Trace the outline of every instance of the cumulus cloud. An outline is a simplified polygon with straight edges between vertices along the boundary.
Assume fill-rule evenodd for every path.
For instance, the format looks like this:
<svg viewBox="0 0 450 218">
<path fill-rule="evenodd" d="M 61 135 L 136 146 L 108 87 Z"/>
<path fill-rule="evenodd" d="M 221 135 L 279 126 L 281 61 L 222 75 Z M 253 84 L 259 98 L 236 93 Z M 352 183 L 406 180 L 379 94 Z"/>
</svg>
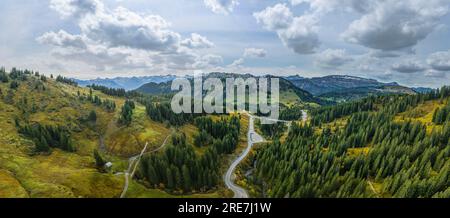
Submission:
<svg viewBox="0 0 450 218">
<path fill-rule="evenodd" d="M 218 14 L 222 14 L 227 15 L 232 12 L 233 12 L 235 5 L 236 7 L 239 3 L 238 0 L 204 0 L 204 4 L 215 13 Z"/>
<path fill-rule="evenodd" d="M 314 18 L 307 16 L 303 16 L 294 18 L 293 23 L 286 29 L 278 32 L 278 34 L 283 43 L 286 47 L 290 48 L 295 52 L 299 54 L 310 54 L 315 53 L 320 44 L 319 38 L 317 32 L 317 28 L 314 24 L 315 22 Z"/>
<path fill-rule="evenodd" d="M 319 47 L 320 43 L 317 32 L 317 19 L 313 16 L 306 14 L 295 18 L 289 8 L 284 4 L 278 4 L 272 7 L 268 7 L 264 10 L 253 14 L 259 24 L 261 24 L 265 29 L 277 32 L 278 36 L 286 47 L 287 47 L 299 54 L 309 54 L 314 53 L 317 48 Z"/>
<path fill-rule="evenodd" d="M 420 72 L 426 70 L 426 67 L 416 60 L 404 60 L 404 61 L 392 65 L 391 69 L 398 72 L 403 73 L 411 73 Z"/>
<path fill-rule="evenodd" d="M 424 39 L 434 30 L 439 26 L 439 19 L 449 13 L 448 0 L 432 0 L 428 1 L 410 0 L 404 0 L 400 1 L 394 0 L 290 0 L 292 5 L 308 4 L 309 8 L 306 12 L 320 19 L 325 14 L 335 11 L 354 12 L 361 15 L 360 18 L 352 22 L 347 29 L 341 35 L 344 40 L 348 42 L 361 45 L 370 48 L 384 51 L 405 50 L 414 46 L 419 42 Z"/>
<path fill-rule="evenodd" d="M 272 7 L 268 7 L 264 10 L 253 14 L 259 24 L 263 25 L 265 29 L 274 31 L 287 28 L 292 24 L 293 16 L 292 12 L 290 10 L 286 5 L 287 4 L 278 4 Z"/>
<path fill-rule="evenodd" d="M 359 19 L 352 22 L 348 28 L 341 36 L 348 42 L 362 45 L 366 47 L 386 51 L 398 50 L 411 47 L 415 45 L 420 41 L 424 39 L 437 27 L 439 19 L 443 16 L 448 13 L 448 1 L 444 0 L 432 0 L 428 1 L 406 0 L 402 1 L 392 0 L 380 0 L 375 3 L 372 8 Z"/>
<path fill-rule="evenodd" d="M 81 31 L 80 35 L 74 35 L 62 30 L 55 32 L 48 32 L 37 38 L 40 43 L 54 46 L 53 55 L 59 58 L 69 61 L 79 61 L 95 67 L 97 70 L 147 68 L 168 70 L 173 69 L 191 69 L 210 66 L 221 63 L 215 55 L 201 55 L 195 52 L 196 49 L 213 47 L 213 43 L 201 35 L 194 33 L 188 39 L 182 39 L 180 34 L 170 29 L 170 23 L 160 16 L 150 14 L 139 14 L 122 7 L 111 10 L 107 9 L 101 1 L 95 0 L 51 0 L 50 6 L 64 17 L 71 16 L 76 18 Z"/>
<path fill-rule="evenodd" d="M 87 47 L 85 42 L 82 36 L 78 35 L 74 35 L 70 34 L 63 30 L 58 31 L 57 33 L 53 32 L 48 32 L 37 38 L 37 41 L 43 44 L 48 44 L 56 46 L 65 47 L 69 47 L 81 49 L 85 49 Z"/>
<path fill-rule="evenodd" d="M 441 71 L 450 71 L 450 51 L 440 51 L 442 52 L 438 52 L 431 54 L 427 60 L 427 62 L 434 70 Z"/>
<path fill-rule="evenodd" d="M 203 68 L 214 67 L 220 64 L 222 64 L 223 60 L 221 56 L 215 55 L 207 55 L 200 57 L 197 61 L 193 66 L 195 68 Z"/>
<path fill-rule="evenodd" d="M 257 48 L 246 48 L 244 52 L 244 57 L 254 57 L 261 58 L 266 57 L 267 53 L 267 51 L 263 49 Z"/>
<path fill-rule="evenodd" d="M 109 13 L 102 13 L 95 16 L 89 16 L 81 20 L 79 25 L 83 33 L 93 40 L 107 44 L 111 47 L 117 47 L 122 46 L 139 49 L 143 49 L 153 51 L 172 51 L 176 50 L 181 38 L 179 34 L 167 28 L 171 27 L 168 22 L 158 15 L 152 15 L 142 16 L 127 9 L 122 7 L 119 7 Z"/>
<path fill-rule="evenodd" d="M 325 68 L 336 68 L 352 61 L 353 59 L 352 57 L 348 56 L 345 50 L 339 49 L 328 49 L 318 54 L 315 61 L 316 65 Z"/>
<path fill-rule="evenodd" d="M 86 14 L 92 13 L 96 13 L 102 10 L 103 10 L 103 5 L 100 1 L 96 0 L 51 0 L 50 3 L 50 8 L 56 11 L 63 17 L 75 16 L 77 17 L 82 16 Z"/>
<path fill-rule="evenodd" d="M 214 44 L 207 39 L 207 38 L 196 33 L 192 33 L 191 36 L 191 38 L 188 38 L 182 41 L 181 44 L 182 45 L 189 48 L 196 49 L 201 49 L 214 47 Z"/>
</svg>

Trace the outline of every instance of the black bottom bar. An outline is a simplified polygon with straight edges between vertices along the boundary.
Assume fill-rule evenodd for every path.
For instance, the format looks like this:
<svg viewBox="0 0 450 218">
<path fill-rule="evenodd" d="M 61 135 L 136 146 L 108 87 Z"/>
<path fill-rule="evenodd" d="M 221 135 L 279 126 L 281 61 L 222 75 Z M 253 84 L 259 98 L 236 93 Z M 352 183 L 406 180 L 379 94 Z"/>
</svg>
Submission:
<svg viewBox="0 0 450 218">
<path fill-rule="evenodd" d="M 296 215 L 296 217 L 325 216 L 341 216 L 352 217 L 382 216 L 391 215 L 395 212 L 405 215 L 425 215 L 429 218 L 433 213 L 441 213 L 446 214 L 446 210 L 450 203 L 450 199 L 0 199 L 0 210 L 4 212 L 8 211 L 14 214 L 29 213 L 43 215 L 47 217 L 65 217 L 66 215 L 90 218 L 94 216 L 105 217 L 147 217 L 190 216 L 199 217 L 203 216 L 220 217 L 248 216 L 259 217 L 279 217 L 283 215 Z"/>
</svg>

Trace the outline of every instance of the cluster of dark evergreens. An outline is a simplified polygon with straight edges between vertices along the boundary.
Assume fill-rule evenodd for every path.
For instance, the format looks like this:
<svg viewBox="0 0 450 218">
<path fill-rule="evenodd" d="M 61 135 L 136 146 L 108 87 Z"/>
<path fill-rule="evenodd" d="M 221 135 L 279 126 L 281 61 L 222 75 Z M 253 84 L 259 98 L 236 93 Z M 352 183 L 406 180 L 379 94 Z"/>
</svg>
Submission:
<svg viewBox="0 0 450 218">
<path fill-rule="evenodd" d="M 412 108 L 425 101 L 437 99 L 447 100 L 450 95 L 448 86 L 431 93 L 406 96 L 387 96 L 367 99 L 359 102 L 347 103 L 342 106 L 329 107 L 315 112 L 319 122 L 304 126 L 293 125 L 285 143 L 281 143 L 277 140 L 257 152 L 256 157 L 256 169 L 251 180 L 257 187 L 261 187 L 261 194 L 270 197 L 372 197 L 376 196 L 387 197 L 450 197 L 450 122 L 447 120 L 443 122 L 442 128 L 436 128 L 430 133 L 426 133 L 426 127 L 419 122 L 406 121 L 402 122 L 394 122 L 394 115 Z M 332 129 L 327 127 L 322 129 L 321 133 L 315 133 L 314 128 L 345 114 L 349 115 L 347 123 L 344 127 Z M 373 105 L 377 105 L 377 111 Z"/>
<path fill-rule="evenodd" d="M 1 67 L 0 70 L 0 82 L 6 83 L 9 82 L 9 78 L 7 73 L 6 72 L 5 68 L 3 67 Z"/>
<path fill-rule="evenodd" d="M 163 153 L 146 156 L 144 156 L 141 162 L 140 170 L 137 176 L 145 179 L 151 186 L 166 189 L 172 192 L 189 192 L 195 190 L 203 191 L 215 187 L 219 179 L 218 171 L 219 165 L 219 155 L 214 147 L 209 147 L 202 156 L 197 155 L 191 145 L 186 144 L 186 139 L 184 134 L 172 135 L 172 145 L 170 145 L 165 149 Z"/>
<path fill-rule="evenodd" d="M 7 83 L 11 80 L 13 80 L 10 85 L 10 88 L 15 89 L 19 86 L 19 81 L 25 81 L 27 80 L 27 76 L 31 76 L 33 75 L 38 78 L 42 81 L 45 82 L 47 81 L 47 77 L 45 75 L 41 75 L 40 73 L 36 71 L 36 72 L 25 69 L 26 70 L 20 70 L 16 68 L 12 68 L 10 72 L 11 73 L 7 73 L 4 67 L 0 67 L 0 82 Z"/>
<path fill-rule="evenodd" d="M 287 107 L 283 108 L 280 112 L 280 120 L 298 120 L 303 118 L 302 108 L 303 110 L 304 108 L 300 106 L 293 106 L 291 107 Z"/>
<path fill-rule="evenodd" d="M 57 82 L 59 82 L 74 86 L 78 86 L 78 83 L 72 79 L 68 78 L 58 75 L 56 79 Z"/>
<path fill-rule="evenodd" d="M 16 68 L 12 68 L 9 74 L 9 78 L 13 79 L 11 80 L 26 81 L 27 79 L 27 75 L 31 75 L 35 73 L 34 72 L 26 69 L 24 70 L 20 70 Z"/>
<path fill-rule="evenodd" d="M 108 95 L 121 97 L 125 97 L 126 95 L 126 91 L 125 89 L 117 88 L 111 88 L 104 86 L 93 84 L 91 85 L 88 86 L 88 87 L 101 92 Z"/>
<path fill-rule="evenodd" d="M 189 113 L 185 113 L 177 114 L 172 111 L 170 103 L 155 103 L 148 101 L 147 100 L 146 107 L 146 112 L 149 117 L 153 120 L 159 122 L 167 122 L 174 126 L 180 126 L 193 121 L 195 116 L 194 114 Z"/>
<path fill-rule="evenodd" d="M 27 76 L 34 75 L 37 77 L 41 77 L 41 80 L 45 80 L 47 78 L 43 75 L 39 75 L 41 74 L 39 72 L 35 72 L 27 69 L 23 70 L 20 70 L 14 67 L 15 68 L 12 68 L 8 75 L 4 67 L 1 67 L 0 70 L 0 82 L 6 83 L 10 81 L 9 80 L 25 81 L 27 80 Z"/>
<path fill-rule="evenodd" d="M 122 108 L 120 116 L 118 120 L 118 122 L 119 124 L 128 126 L 131 124 L 132 120 L 133 110 L 135 109 L 135 105 L 134 101 L 130 100 L 126 100 Z"/>
<path fill-rule="evenodd" d="M 195 136 L 194 141 L 195 145 L 200 147 L 208 144 L 212 142 L 217 151 L 221 154 L 224 153 L 229 154 L 233 152 L 238 144 L 240 128 L 240 122 L 239 117 L 233 116 L 229 119 L 222 118 L 218 121 L 214 121 L 209 117 L 199 117 L 195 119 L 195 125 L 199 128 L 200 132 L 199 134 Z"/>
<path fill-rule="evenodd" d="M 200 133 L 195 137 L 194 142 L 196 146 L 204 146 L 209 145 L 206 150 L 202 155 L 197 155 L 192 145 L 187 145 L 184 133 L 180 134 L 174 134 L 172 137 L 172 145 L 169 145 L 163 153 L 149 155 L 144 157 L 142 161 L 139 176 L 143 178 L 152 186 L 166 189 L 173 192 L 179 192 L 204 191 L 216 187 L 220 179 L 219 172 L 221 154 L 231 153 L 237 147 L 240 126 L 238 117 L 233 117 L 228 119 L 224 119 L 214 122 L 209 118 L 196 118 L 196 123 L 200 129 Z"/>
<path fill-rule="evenodd" d="M 54 126 L 42 125 L 38 123 L 34 124 L 29 124 L 21 125 L 17 119 L 16 124 L 19 133 L 24 135 L 32 139 L 35 144 L 35 148 L 36 152 L 50 152 L 50 148 L 58 148 L 67 151 L 72 152 L 76 150 L 72 143 L 69 132 L 63 127 L 58 126 Z"/>
<path fill-rule="evenodd" d="M 345 103 L 334 106 L 328 106 L 315 109 L 310 111 L 310 115 L 312 116 L 311 123 L 314 125 L 318 125 L 321 123 L 326 123 L 345 116 L 349 115 L 353 113 L 364 111 L 369 111 L 375 108 L 373 102 L 375 99 L 375 97 L 371 97 L 365 99 L 354 102 Z"/>
<path fill-rule="evenodd" d="M 106 163 L 106 162 L 99 152 L 98 151 L 97 149 L 94 149 L 93 154 L 95 160 L 95 164 L 98 169 L 103 170 Z"/>
<path fill-rule="evenodd" d="M 433 115 L 433 117 L 432 121 L 436 124 L 440 125 L 447 121 L 450 121 L 450 100 L 445 107 L 441 108 L 437 108 Z"/>
<path fill-rule="evenodd" d="M 97 106 L 101 106 L 105 108 L 108 112 L 114 112 L 116 108 L 116 104 L 115 101 L 107 99 L 102 99 L 96 95 L 93 94 L 92 89 L 89 90 L 89 94 L 88 96 L 82 95 L 79 91 L 78 93 L 78 97 L 81 101 L 85 101 L 86 100 Z"/>
<path fill-rule="evenodd" d="M 279 138 L 286 130 L 286 126 L 284 123 L 278 122 L 274 124 L 261 124 L 259 120 L 258 120 L 255 122 L 257 126 L 261 131 L 263 135 L 267 138 L 273 139 L 274 138 Z"/>
<path fill-rule="evenodd" d="M 104 86 L 94 84 L 87 86 L 95 90 L 96 90 L 108 95 L 113 96 L 131 98 L 137 97 L 141 97 L 143 96 L 142 94 L 135 91 L 126 91 L 125 89 L 121 88 L 111 88 Z"/>
</svg>

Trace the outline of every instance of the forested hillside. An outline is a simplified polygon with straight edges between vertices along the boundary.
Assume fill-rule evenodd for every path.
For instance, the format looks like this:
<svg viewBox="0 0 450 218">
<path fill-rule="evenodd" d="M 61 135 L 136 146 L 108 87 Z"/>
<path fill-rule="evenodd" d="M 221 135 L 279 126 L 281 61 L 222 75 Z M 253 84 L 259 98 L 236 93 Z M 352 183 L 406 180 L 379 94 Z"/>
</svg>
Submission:
<svg viewBox="0 0 450 218">
<path fill-rule="evenodd" d="M 205 196 L 218 197 L 227 195 L 220 182 L 224 164 L 242 141 L 245 130 L 241 135 L 241 121 L 238 115 L 228 116 L 209 116 L 186 114 L 175 114 L 170 110 L 169 97 L 164 95 L 150 96 L 118 88 L 110 88 L 98 85 L 80 88 L 74 80 L 62 76 L 48 77 L 33 71 L 13 68 L 9 73 L 3 68 L 0 68 L 0 175 L 1 185 L 0 197 L 119 197 L 123 190 L 125 183 L 124 172 L 129 168 L 130 158 L 139 153 L 148 142 L 147 153 L 140 164 L 135 178 L 131 178 L 126 197 L 200 197 Z M 166 147 L 164 141 L 170 136 Z M 110 167 L 105 166 L 110 161 Z"/>
<path fill-rule="evenodd" d="M 123 190 L 124 177 L 114 173 L 123 172 L 127 167 L 128 157 L 141 151 L 145 143 L 149 141 L 149 148 L 159 147 L 171 130 L 164 125 L 147 118 L 144 105 L 136 104 L 132 101 L 126 101 L 127 98 L 138 98 L 131 92 L 125 92 L 119 89 L 107 89 L 97 86 L 90 88 L 79 87 L 75 81 L 61 76 L 46 76 L 30 70 L 22 70 L 14 68 L 7 72 L 4 68 L 0 68 L 0 182 L 0 197 L 118 197 Z M 112 162 L 112 167 L 108 169 L 104 168 L 105 162 Z"/>
<path fill-rule="evenodd" d="M 438 91 L 425 94 L 377 97 L 372 97 L 361 101 L 323 108 L 311 111 L 311 122 L 304 124 L 293 124 L 286 141 L 281 144 L 278 140 L 261 147 L 253 157 L 256 169 L 249 180 L 256 188 L 255 195 L 270 197 L 407 197 L 450 197 L 450 139 L 450 118 L 448 114 L 450 91 L 450 87 L 444 87 Z"/>
<path fill-rule="evenodd" d="M 119 197 L 125 184 L 124 173 L 129 168 L 130 160 L 142 151 L 147 142 L 149 146 L 138 166 L 135 177 L 131 179 L 126 197 L 202 197 L 222 197 L 231 195 L 224 187 L 222 177 L 231 160 L 237 156 L 247 144 L 248 116 L 235 114 L 222 115 L 192 114 L 174 114 L 170 108 L 170 95 L 152 95 L 95 85 L 86 88 L 80 87 L 74 80 L 60 76 L 47 76 L 28 70 L 13 69 L 9 72 L 0 68 L 0 181 L 0 197 Z M 256 121 L 258 130 L 271 142 L 258 145 L 247 160 L 251 169 L 245 175 L 245 183 L 253 196 L 274 197 L 450 197 L 449 183 L 450 161 L 450 88 L 446 87 L 439 90 L 422 94 L 374 96 L 333 106 L 305 105 L 303 101 L 282 106 L 281 119 L 294 121 L 289 127 L 284 124 L 261 125 Z M 309 108 L 307 121 L 301 121 L 302 111 Z M 296 93 L 287 82 L 283 93 Z M 291 102 L 289 95 L 285 95 L 287 103 Z M 105 167 L 109 161 L 113 166 Z"/>
<path fill-rule="evenodd" d="M 195 120 L 195 124 L 199 128 L 200 133 L 194 136 L 194 144 L 189 144 L 186 139 L 186 135 L 182 133 L 172 136 L 171 143 L 164 152 L 145 156 L 142 162 L 138 177 L 143 178 L 152 188 L 159 187 L 177 193 L 186 193 L 194 190 L 201 191 L 205 191 L 217 187 L 221 178 L 219 168 L 224 154 L 229 154 L 233 153 L 239 142 L 240 120 L 235 116 L 215 121 L 208 117 L 200 117 Z M 207 146 L 205 151 L 200 154 L 195 152 L 194 146 L 200 148 Z"/>
</svg>

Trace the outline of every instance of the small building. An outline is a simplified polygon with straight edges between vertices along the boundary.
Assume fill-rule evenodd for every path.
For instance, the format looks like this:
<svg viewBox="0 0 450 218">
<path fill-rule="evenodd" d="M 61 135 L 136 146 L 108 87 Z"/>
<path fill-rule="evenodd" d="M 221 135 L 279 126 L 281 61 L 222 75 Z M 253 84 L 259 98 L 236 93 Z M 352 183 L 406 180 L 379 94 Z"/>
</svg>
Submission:
<svg viewBox="0 0 450 218">
<path fill-rule="evenodd" d="M 110 162 L 107 162 L 105 165 L 106 168 L 110 168 L 114 165 Z"/>
</svg>

